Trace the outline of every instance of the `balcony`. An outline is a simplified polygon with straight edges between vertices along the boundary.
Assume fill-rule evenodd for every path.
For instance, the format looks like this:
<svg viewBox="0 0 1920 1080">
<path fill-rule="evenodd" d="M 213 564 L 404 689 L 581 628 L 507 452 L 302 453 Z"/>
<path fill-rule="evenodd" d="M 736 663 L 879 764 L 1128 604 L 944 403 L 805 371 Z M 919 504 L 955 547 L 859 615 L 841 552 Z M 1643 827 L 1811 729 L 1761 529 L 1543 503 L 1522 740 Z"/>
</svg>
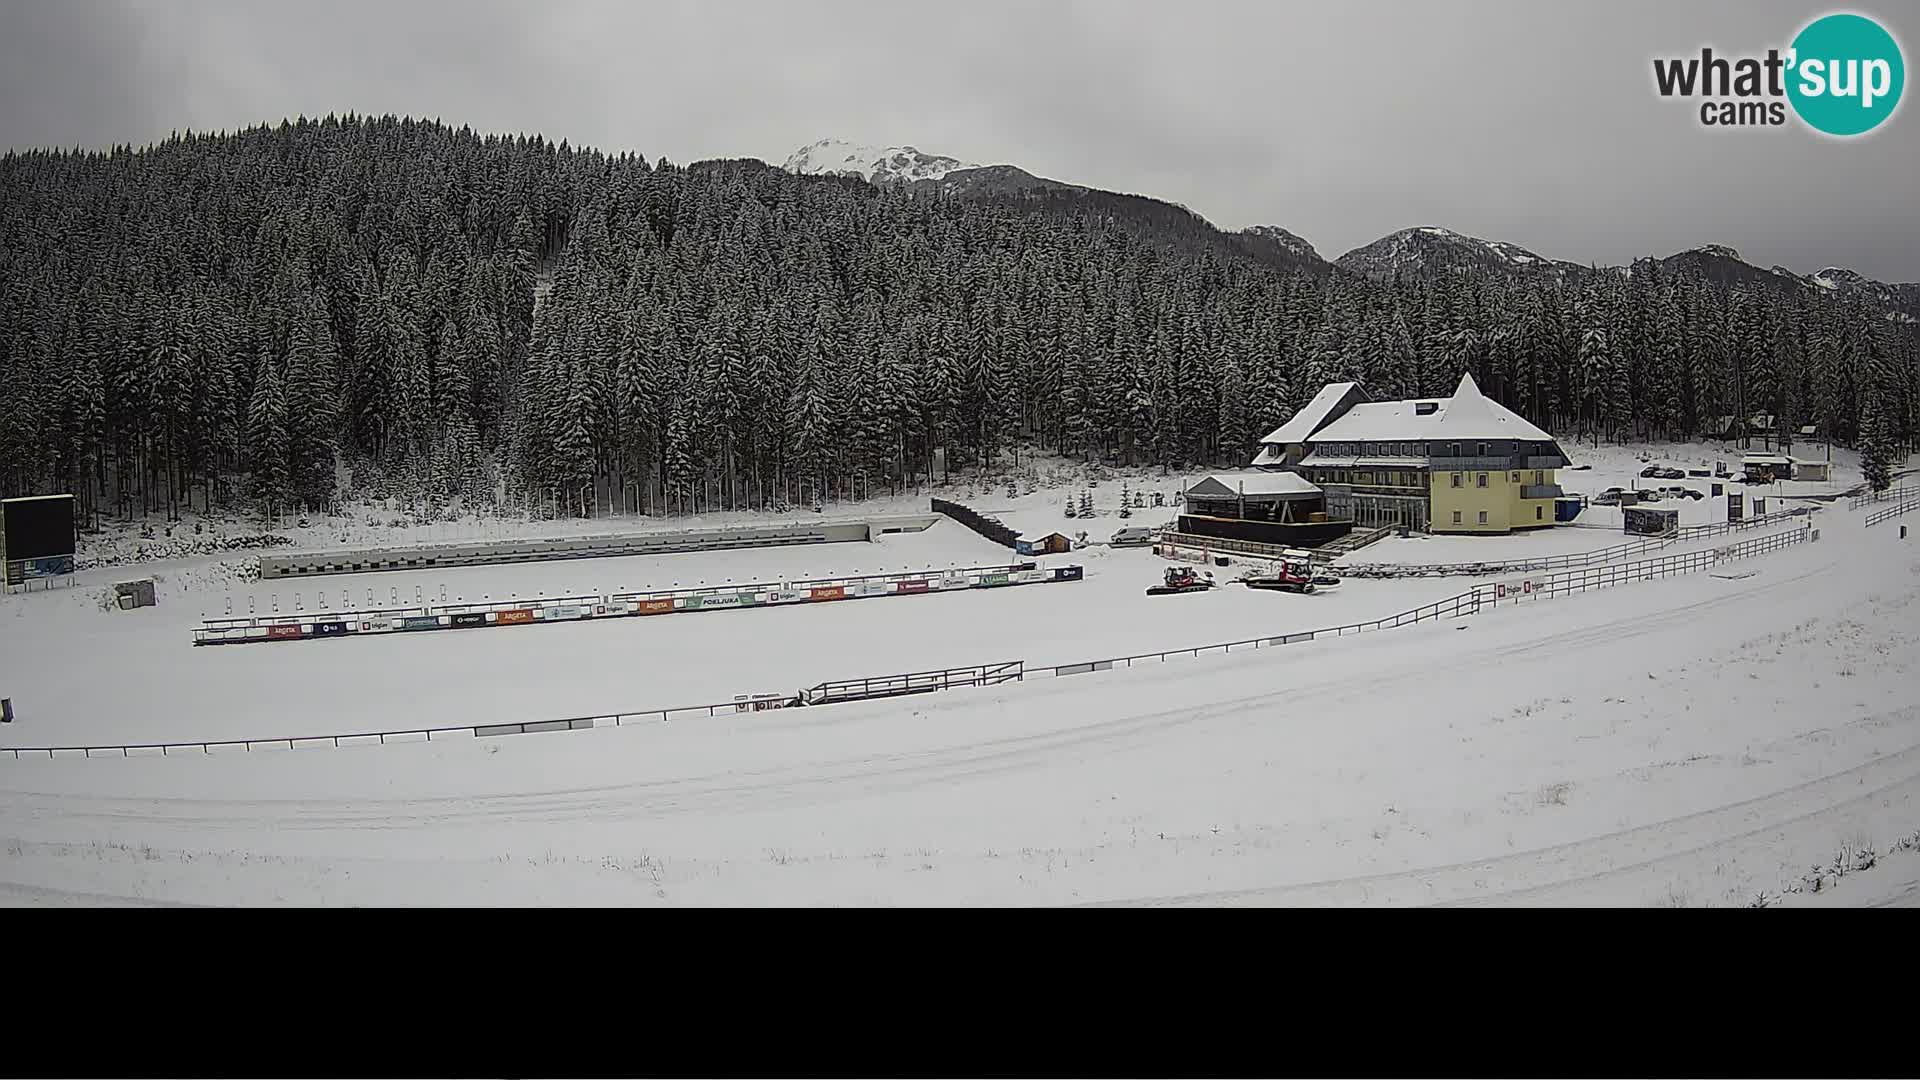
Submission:
<svg viewBox="0 0 1920 1080">
<path fill-rule="evenodd" d="M 1504 472 L 1519 468 L 1517 456 L 1488 456 L 1484 457 L 1434 457 L 1430 459 L 1430 469 L 1435 472 Z"/>
<path fill-rule="evenodd" d="M 1556 455 L 1548 455 L 1544 456 L 1528 456 L 1523 459 L 1523 468 L 1530 470 L 1544 470 L 1565 468 L 1569 463 L 1564 457 Z"/>
<path fill-rule="evenodd" d="M 1524 485 L 1521 489 L 1521 499 L 1556 499 L 1564 496 L 1564 492 L 1560 484 L 1540 484 L 1538 485 Z"/>
</svg>

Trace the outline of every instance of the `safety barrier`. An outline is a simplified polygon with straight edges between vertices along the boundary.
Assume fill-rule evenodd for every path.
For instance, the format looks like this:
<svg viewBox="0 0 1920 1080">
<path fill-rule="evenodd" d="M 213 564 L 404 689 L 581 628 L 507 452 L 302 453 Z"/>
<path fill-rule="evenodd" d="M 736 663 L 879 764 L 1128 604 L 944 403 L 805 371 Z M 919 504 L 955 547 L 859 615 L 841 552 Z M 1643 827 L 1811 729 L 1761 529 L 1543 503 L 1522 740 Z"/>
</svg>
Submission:
<svg viewBox="0 0 1920 1080">
<path fill-rule="evenodd" d="M 207 619 L 192 632 L 194 646 L 316 639 L 328 637 L 522 625 L 770 606 L 1081 580 L 1085 569 L 1078 565 L 1045 567 L 1024 563 L 1015 565 L 946 569 L 683 589 L 416 606 L 408 608 L 376 608 Z"/>
<path fill-rule="evenodd" d="M 1590 566 L 1669 547 L 1680 539 L 1676 534 L 1670 533 L 1597 550 L 1529 560 L 1484 561 L 1437 564 L 1364 564 L 1342 565 L 1337 568 L 1340 576 L 1362 578 L 1384 578 L 1450 576 L 1482 576 L 1501 573 L 1539 571 Z"/>
<path fill-rule="evenodd" d="M 1690 552 L 1647 561 L 1554 574 L 1538 582 L 1481 584 L 1466 592 L 1379 619 L 1244 640 L 1032 668 L 1016 661 L 904 675 L 839 680 L 819 684 L 795 698 L 772 695 L 738 696 L 731 702 L 557 719 L 327 736 L 78 747 L 0 748 L 0 754 L 43 756 L 134 756 L 198 750 L 206 754 L 229 749 L 260 750 L 359 745 L 579 729 L 712 715 L 727 710 L 744 712 L 804 703 L 812 695 L 821 704 L 1020 681 L 1030 677 L 1064 677 L 1131 667 L 1141 663 L 1297 644 L 1397 628 L 1437 619 L 1473 616 L 1506 602 L 1539 600 L 1694 572 L 1818 539 L 1809 520 L 1800 528 L 1702 552 Z"/>
<path fill-rule="evenodd" d="M 0 756 L 45 758 L 167 756 L 185 753 L 260 752 L 428 742 L 626 726 L 632 724 L 708 718 L 727 712 L 740 713 L 837 703 L 1019 681 L 1024 666 L 1019 660 L 934 671 L 827 681 L 797 693 L 740 695 L 728 702 L 523 721 L 336 734 L 249 739 L 184 741 L 118 745 L 0 748 Z"/>
<path fill-rule="evenodd" d="M 1796 507 L 1737 521 L 1713 523 L 1679 527 L 1677 534 L 1681 540 L 1689 540 L 1709 536 L 1746 532 L 1769 527 L 1795 519 L 1809 516 L 1822 508 L 1815 507 Z"/>
<path fill-rule="evenodd" d="M 1904 483 L 1878 492 L 1867 492 L 1849 499 L 1849 509 L 1858 509 L 1864 506 L 1892 500 L 1902 500 L 1912 497 L 1920 496 L 1920 489 Z"/>
<path fill-rule="evenodd" d="M 1864 521 L 1864 526 L 1869 527 L 1898 516 L 1903 515 L 1920 507 L 1920 499 L 1916 499 L 1886 508 L 1868 515 Z"/>
<path fill-rule="evenodd" d="M 1465 562 L 1442 564 L 1365 564 L 1341 565 L 1336 568 L 1341 576 L 1362 578 L 1438 577 L 1443 576 L 1488 576 L 1497 574 L 1578 569 L 1615 562 L 1667 548 L 1676 543 L 1767 528 L 1811 514 L 1814 508 L 1791 509 L 1740 521 L 1681 526 L 1671 532 L 1592 551 L 1528 560 Z"/>
<path fill-rule="evenodd" d="M 1802 527 L 1711 550 L 1674 554 L 1655 559 L 1555 573 L 1539 579 L 1483 584 L 1476 587 L 1486 605 L 1496 607 L 1501 603 L 1546 599 L 1602 588 L 1698 572 L 1722 563 L 1755 557 L 1789 546 L 1814 540 L 1817 536 L 1809 522 Z"/>
<path fill-rule="evenodd" d="M 1470 591 L 1387 617 L 1337 626 L 1207 645 L 1041 667 L 1026 667 L 1025 676 L 1067 676 L 1112 670 L 1150 661 L 1154 662 L 1309 642 L 1325 638 L 1392 629 L 1438 618 L 1451 618 L 1476 614 L 1481 606 L 1476 592 Z"/>
</svg>

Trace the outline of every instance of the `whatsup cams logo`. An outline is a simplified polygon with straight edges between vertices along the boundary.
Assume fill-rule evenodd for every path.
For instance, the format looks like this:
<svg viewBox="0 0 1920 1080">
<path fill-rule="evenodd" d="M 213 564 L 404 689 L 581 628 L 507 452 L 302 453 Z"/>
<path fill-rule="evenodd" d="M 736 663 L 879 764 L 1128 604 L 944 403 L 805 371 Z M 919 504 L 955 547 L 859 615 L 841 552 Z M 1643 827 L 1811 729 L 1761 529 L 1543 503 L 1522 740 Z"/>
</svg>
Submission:
<svg viewBox="0 0 1920 1080">
<path fill-rule="evenodd" d="M 1764 56 L 1724 56 L 1705 46 L 1697 56 L 1653 59 L 1654 83 L 1660 97 L 1697 100 L 1698 122 L 1708 128 L 1786 126 L 1790 113 L 1813 130 L 1833 137 L 1861 136 L 1883 125 L 1897 109 L 1904 87 L 1904 58 L 1898 42 L 1882 24 L 1860 14 L 1836 13 L 1818 17 L 1801 28 L 1785 49 L 1769 48 Z"/>
</svg>

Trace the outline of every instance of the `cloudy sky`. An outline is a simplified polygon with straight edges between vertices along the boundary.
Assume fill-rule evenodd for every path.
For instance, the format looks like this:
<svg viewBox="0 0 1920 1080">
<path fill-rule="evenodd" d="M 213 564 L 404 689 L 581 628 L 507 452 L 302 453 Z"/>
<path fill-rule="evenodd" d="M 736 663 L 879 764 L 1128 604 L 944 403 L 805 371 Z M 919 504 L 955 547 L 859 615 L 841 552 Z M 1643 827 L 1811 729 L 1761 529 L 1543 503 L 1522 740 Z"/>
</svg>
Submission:
<svg viewBox="0 0 1920 1080">
<path fill-rule="evenodd" d="M 1767 0 L 1708 2 L 1481 0 L 1160 0 L 685 0 L 380 0 L 0 0 L 0 145 L 14 148 L 148 142 L 177 129 L 221 129 L 332 111 L 408 114 L 687 162 L 713 156 L 755 156 L 778 163 L 800 145 L 828 136 L 884 145 L 903 143 L 981 163 L 1013 162 L 1042 176 L 1181 201 L 1224 228 L 1273 222 L 1303 235 L 1329 258 L 1406 225 L 1434 224 L 1521 244 L 1553 258 L 1613 263 L 1717 241 L 1738 248 L 1749 261 L 1807 272 L 1844 264 L 1885 280 L 1920 281 L 1920 116 L 1909 103 L 1874 135 L 1843 143 L 1796 127 L 1711 132 L 1700 126 L 1695 107 L 1653 94 L 1650 58 L 1696 54 L 1703 44 L 1746 55 L 1779 44 L 1826 7 Z M 1906 0 L 1863 6 L 1902 38 L 1912 63 L 1920 10 Z"/>
</svg>

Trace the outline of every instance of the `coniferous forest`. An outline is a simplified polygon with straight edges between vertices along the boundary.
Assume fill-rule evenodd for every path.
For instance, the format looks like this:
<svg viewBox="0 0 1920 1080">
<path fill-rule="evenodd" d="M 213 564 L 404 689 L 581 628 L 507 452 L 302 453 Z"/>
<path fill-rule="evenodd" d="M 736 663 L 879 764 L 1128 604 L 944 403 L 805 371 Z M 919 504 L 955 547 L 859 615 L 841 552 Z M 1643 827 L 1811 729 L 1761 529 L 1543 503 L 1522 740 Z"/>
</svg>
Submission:
<svg viewBox="0 0 1920 1080">
<path fill-rule="evenodd" d="M 958 198 L 848 179 L 794 176 L 752 160 L 679 165 L 389 117 L 343 117 L 172 139 L 140 151 L 8 153 L 0 172 L 0 494 L 74 491 L 87 519 L 198 509 L 283 511 L 332 505 L 349 470 L 357 492 L 542 500 L 575 513 L 781 506 L 910 486 L 932 475 L 1011 460 L 1028 447 L 1137 463 L 1234 465 L 1328 380 L 1359 379 L 1377 398 L 1445 394 L 1469 370 L 1485 392 L 1570 441 L 1717 436 L 1725 415 L 1774 414 L 1784 432 L 1807 426 L 1880 462 L 1902 458 L 1920 433 L 1916 327 L 1869 300 L 1670 274 L 1656 260 L 1556 277 L 1463 271 L 1380 280 L 1267 266 L 1227 245 L 1168 241 L 1093 204 Z"/>
</svg>

